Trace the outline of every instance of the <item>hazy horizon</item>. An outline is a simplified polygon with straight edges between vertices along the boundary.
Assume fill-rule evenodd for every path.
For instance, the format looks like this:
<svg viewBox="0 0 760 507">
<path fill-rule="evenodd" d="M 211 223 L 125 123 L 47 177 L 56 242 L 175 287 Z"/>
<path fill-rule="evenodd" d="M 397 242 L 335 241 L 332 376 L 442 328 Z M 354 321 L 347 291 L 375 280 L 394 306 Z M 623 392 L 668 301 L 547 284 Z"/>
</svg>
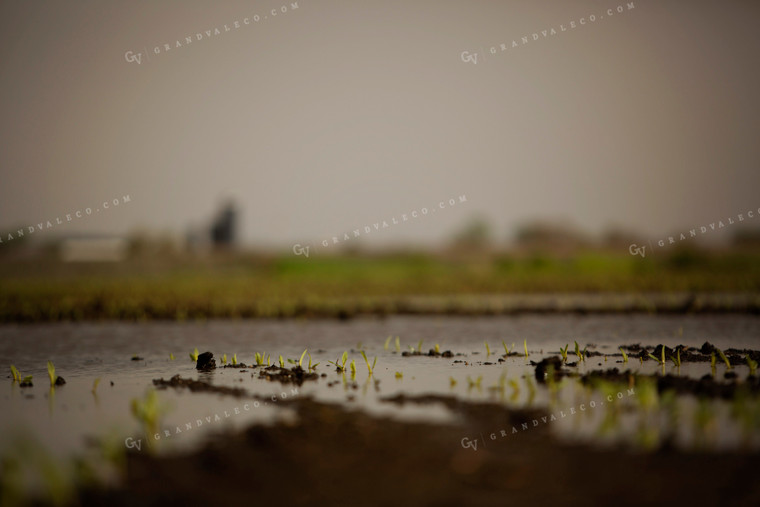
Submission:
<svg viewBox="0 0 760 507">
<path fill-rule="evenodd" d="M 72 3 L 4 4 L 0 8 L 1 143 L 0 230 L 35 224 L 130 194 L 131 203 L 50 229 L 52 234 L 125 233 L 139 227 L 178 232 L 206 225 L 226 198 L 235 199 L 242 211 L 240 232 L 243 245 L 284 246 L 321 240 L 465 194 L 468 202 L 362 237 L 362 245 L 437 244 L 477 216 L 489 220 L 496 240 L 503 241 L 516 226 L 531 220 L 564 220 L 596 235 L 609 225 L 657 238 L 760 208 L 758 65 L 760 2 L 634 2 L 635 8 L 608 17 L 605 12 L 631 2 L 590 0 L 575 2 L 360 2 L 313 0 L 254 2 L 234 1 L 208 6 L 199 2 Z M 460 56 L 525 37 L 531 42 L 468 64 Z M 559 26 L 592 14 L 604 17 L 561 33 Z M 736 230 L 733 225 L 704 237 L 714 242 Z M 532 41 L 532 34 L 553 28 L 560 33 Z M 127 52 L 142 53 L 140 64 L 126 59 Z M 288 12 L 262 18 L 283 5 Z"/>
</svg>

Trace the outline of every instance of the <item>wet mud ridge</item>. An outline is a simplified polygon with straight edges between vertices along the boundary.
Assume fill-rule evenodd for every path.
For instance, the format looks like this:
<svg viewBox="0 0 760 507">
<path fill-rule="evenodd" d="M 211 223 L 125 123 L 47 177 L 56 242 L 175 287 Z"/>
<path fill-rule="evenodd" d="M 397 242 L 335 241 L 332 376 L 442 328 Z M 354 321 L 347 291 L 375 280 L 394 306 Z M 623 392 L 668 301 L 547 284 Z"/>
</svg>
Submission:
<svg viewBox="0 0 760 507">
<path fill-rule="evenodd" d="M 760 492 L 760 484 L 755 477 L 760 461 L 759 454 L 710 454 L 670 452 L 639 453 L 618 449 L 597 450 L 583 446 L 559 444 L 542 428 L 522 433 L 516 438 L 473 450 L 459 445 L 463 435 L 479 430 L 505 426 L 526 417 L 494 404 L 463 404 L 447 397 L 397 397 L 386 400 L 393 403 L 429 403 L 440 402 L 458 410 L 463 423 L 447 425 L 401 422 L 302 398 L 295 402 L 297 421 L 271 425 L 257 424 L 242 432 L 217 437 L 200 450 L 176 456 L 158 457 L 131 451 L 127 456 L 127 472 L 124 484 L 115 489 L 81 491 L 81 505 L 211 505 L 236 504 L 252 492 L 258 502 L 282 505 L 433 505 L 438 506 L 523 504 L 646 505 L 756 505 Z M 698 487 L 677 487 L 673 484 L 698 484 Z"/>
</svg>

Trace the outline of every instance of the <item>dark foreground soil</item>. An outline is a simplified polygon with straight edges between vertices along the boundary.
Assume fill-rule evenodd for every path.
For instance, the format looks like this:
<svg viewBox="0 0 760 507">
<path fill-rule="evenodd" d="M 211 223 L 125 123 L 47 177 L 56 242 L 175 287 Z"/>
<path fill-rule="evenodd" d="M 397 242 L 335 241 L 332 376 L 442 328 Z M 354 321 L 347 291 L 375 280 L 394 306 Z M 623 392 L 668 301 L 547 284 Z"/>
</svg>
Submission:
<svg viewBox="0 0 760 507">
<path fill-rule="evenodd" d="M 720 454 L 684 453 L 667 449 L 648 454 L 624 449 L 600 450 L 559 444 L 550 437 L 549 428 L 543 425 L 474 449 L 461 446 L 463 436 L 487 435 L 495 428 L 508 428 L 544 414 L 537 411 L 510 411 L 499 405 L 462 403 L 453 398 L 388 399 L 395 404 L 441 402 L 461 415 L 461 422 L 455 425 L 412 424 L 374 417 L 304 398 L 287 401 L 299 416 L 296 423 L 252 427 L 243 433 L 219 438 L 193 454 L 161 458 L 135 452 L 128 455 L 126 480 L 121 490 L 81 492 L 82 505 L 285 505 L 430 505 L 435 506 L 500 505 L 760 505 L 760 482 L 756 480 L 760 454 Z"/>
</svg>

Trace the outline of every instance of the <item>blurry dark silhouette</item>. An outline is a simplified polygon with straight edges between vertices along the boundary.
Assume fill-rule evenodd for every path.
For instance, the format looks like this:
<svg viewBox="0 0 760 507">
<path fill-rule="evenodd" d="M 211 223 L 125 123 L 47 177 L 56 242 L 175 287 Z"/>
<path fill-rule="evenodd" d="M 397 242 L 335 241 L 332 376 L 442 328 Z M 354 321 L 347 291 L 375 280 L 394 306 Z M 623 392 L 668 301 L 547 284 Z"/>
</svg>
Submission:
<svg viewBox="0 0 760 507">
<path fill-rule="evenodd" d="M 454 234 L 451 246 L 456 250 L 465 251 L 483 251 L 488 249 L 492 242 L 491 235 L 491 225 L 484 219 L 479 217 L 472 219 L 468 222 L 459 230 Z"/>
<path fill-rule="evenodd" d="M 235 206 L 232 202 L 228 202 L 223 208 L 211 226 L 211 239 L 215 248 L 231 248 L 237 243 L 237 232 L 238 212 Z"/>
</svg>

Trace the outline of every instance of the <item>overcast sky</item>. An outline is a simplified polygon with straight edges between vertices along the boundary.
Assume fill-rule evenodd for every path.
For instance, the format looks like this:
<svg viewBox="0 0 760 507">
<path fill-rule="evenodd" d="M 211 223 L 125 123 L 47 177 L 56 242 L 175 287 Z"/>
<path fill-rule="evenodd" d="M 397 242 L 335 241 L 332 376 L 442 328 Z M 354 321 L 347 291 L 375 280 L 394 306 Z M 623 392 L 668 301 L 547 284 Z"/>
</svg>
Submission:
<svg viewBox="0 0 760 507">
<path fill-rule="evenodd" d="M 232 197 L 242 209 L 242 239 L 249 244 L 283 245 L 326 238 L 462 195 L 467 202 L 368 236 L 369 243 L 438 242 L 475 215 L 486 216 L 502 239 L 525 219 L 564 219 L 596 233 L 612 223 L 653 236 L 689 228 L 760 207 L 760 29 L 760 1 L 636 1 L 632 10 L 625 1 L 299 0 L 294 10 L 289 0 L 201 2 L 131 1 L 3 2 L 0 8 L 0 165 L 0 228 L 33 224 L 128 194 L 132 202 L 56 228 L 55 234 L 97 232 L 122 233 L 138 226 L 178 231 L 205 224 L 223 201 Z M 478 53 L 477 63 L 463 61 L 462 52 Z"/>
</svg>

